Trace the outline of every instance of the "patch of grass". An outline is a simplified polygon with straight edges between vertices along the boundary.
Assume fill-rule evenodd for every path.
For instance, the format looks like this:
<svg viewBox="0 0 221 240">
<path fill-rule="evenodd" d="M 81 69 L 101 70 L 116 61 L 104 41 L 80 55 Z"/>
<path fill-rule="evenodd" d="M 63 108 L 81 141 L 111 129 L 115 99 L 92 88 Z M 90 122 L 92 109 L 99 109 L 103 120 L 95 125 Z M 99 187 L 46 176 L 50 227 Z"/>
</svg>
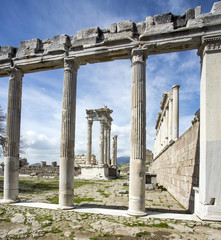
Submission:
<svg viewBox="0 0 221 240">
<path fill-rule="evenodd" d="M 100 194 L 106 198 L 107 198 L 111 195 L 106 193 L 105 194 L 104 190 L 103 190 L 100 189 L 96 191 L 100 193 Z"/>
<path fill-rule="evenodd" d="M 1 220 L 0 218 L 0 222 L 10 222 L 10 218 L 2 218 Z"/>
<path fill-rule="evenodd" d="M 147 201 L 152 202 L 154 201 L 151 199 L 147 199 Z"/>
<path fill-rule="evenodd" d="M 54 227 L 53 227 L 51 232 L 54 233 L 61 233 L 63 231 L 59 229 L 60 228 Z"/>
<path fill-rule="evenodd" d="M 75 197 L 74 199 L 74 203 L 79 204 L 81 202 L 102 202 L 100 201 L 94 200 L 94 198 L 79 198 Z"/>
<path fill-rule="evenodd" d="M 136 233 L 136 237 L 142 237 L 144 235 L 151 235 L 151 233 L 146 231 L 142 232 L 140 232 Z"/>
<path fill-rule="evenodd" d="M 42 222 L 47 220 L 53 222 L 53 220 L 52 216 L 48 215 L 36 215 L 35 219 L 40 222 Z"/>
<path fill-rule="evenodd" d="M 58 204 L 59 203 L 59 199 L 58 195 L 55 196 L 50 198 L 46 198 L 46 200 L 53 204 Z"/>
<path fill-rule="evenodd" d="M 110 237 L 112 236 L 108 233 L 101 233 L 100 232 L 99 237 Z"/>
<path fill-rule="evenodd" d="M 154 224 L 151 226 L 155 227 L 160 228 L 173 228 L 171 227 L 166 223 L 162 222 L 158 224 Z"/>
<path fill-rule="evenodd" d="M 96 184 L 98 183 L 87 180 L 74 180 L 74 187 L 75 189 L 85 185 L 92 184 Z"/>
<path fill-rule="evenodd" d="M 97 240 L 99 238 L 95 237 L 90 237 L 89 240 Z"/>
<path fill-rule="evenodd" d="M 59 183 L 56 181 L 50 182 L 44 181 L 46 182 L 40 181 L 42 182 L 36 182 L 36 180 L 19 180 L 19 191 L 22 193 L 30 193 L 43 191 L 58 190 L 59 186 Z"/>
</svg>

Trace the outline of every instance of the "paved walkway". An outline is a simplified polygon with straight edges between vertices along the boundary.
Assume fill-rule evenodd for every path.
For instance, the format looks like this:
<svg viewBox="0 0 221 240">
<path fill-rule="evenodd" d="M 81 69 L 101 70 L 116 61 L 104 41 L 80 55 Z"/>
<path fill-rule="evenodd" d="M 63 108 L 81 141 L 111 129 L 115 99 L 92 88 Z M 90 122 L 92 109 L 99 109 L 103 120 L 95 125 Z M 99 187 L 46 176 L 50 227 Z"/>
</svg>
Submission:
<svg viewBox="0 0 221 240">
<path fill-rule="evenodd" d="M 110 208 L 99 208 L 87 207 L 79 206 L 72 210 L 67 210 L 69 211 L 73 211 L 81 213 L 85 213 L 102 214 L 107 215 L 118 216 L 131 217 L 127 214 L 127 210 L 114 209 Z M 170 219 L 182 220 L 197 221 L 201 221 L 198 217 L 193 214 L 184 214 L 172 213 L 152 212 L 148 212 L 148 215 L 141 218 L 151 218 Z M 57 204 L 42 203 L 36 202 L 24 201 L 22 202 L 11 204 L 17 206 L 22 206 L 38 208 L 52 209 L 54 210 L 59 209 L 59 205 Z"/>
</svg>

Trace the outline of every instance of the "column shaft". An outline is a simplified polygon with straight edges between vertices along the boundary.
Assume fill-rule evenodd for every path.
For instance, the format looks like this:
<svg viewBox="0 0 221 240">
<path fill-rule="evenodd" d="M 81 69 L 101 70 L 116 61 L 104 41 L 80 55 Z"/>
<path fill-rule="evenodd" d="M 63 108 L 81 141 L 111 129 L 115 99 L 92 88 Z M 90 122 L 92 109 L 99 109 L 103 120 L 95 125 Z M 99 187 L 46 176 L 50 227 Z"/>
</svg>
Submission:
<svg viewBox="0 0 221 240">
<path fill-rule="evenodd" d="M 179 89 L 180 85 L 175 85 L 171 88 L 173 88 L 173 140 L 175 140 L 179 138 Z"/>
<path fill-rule="evenodd" d="M 89 120 L 88 121 L 88 126 L 87 141 L 87 151 L 86 160 L 86 164 L 89 165 L 91 164 L 91 157 L 92 141 L 92 127 L 93 121 Z"/>
<path fill-rule="evenodd" d="M 221 221 L 221 180 L 220 176 L 221 168 L 221 133 L 220 129 L 221 119 L 221 94 L 220 96 L 221 88 L 221 67 L 221 40 L 220 36 L 208 38 L 207 37 L 203 39 L 203 45 L 200 52 L 201 56 L 201 75 L 200 98 L 200 158 L 199 191 L 199 198 L 198 207 L 196 213 L 202 220 L 208 220 Z"/>
<path fill-rule="evenodd" d="M 107 126 L 105 123 L 104 128 L 104 164 L 106 167 L 107 163 Z"/>
<path fill-rule="evenodd" d="M 134 49 L 132 52 L 132 86 L 131 109 L 131 139 L 130 146 L 131 144 L 130 161 L 130 174 L 129 197 L 129 207 L 128 214 L 138 216 L 146 215 L 145 208 L 145 179 L 146 143 L 146 75 L 146 59 L 144 51 L 140 49 Z"/>
<path fill-rule="evenodd" d="M 168 119 L 169 123 L 169 126 L 168 129 L 169 127 L 168 132 L 168 142 L 170 142 L 172 138 L 172 101 L 170 98 L 169 103 L 169 121 Z"/>
<path fill-rule="evenodd" d="M 102 121 L 100 121 L 100 137 L 99 152 L 99 165 L 104 165 L 104 122 Z"/>
<path fill-rule="evenodd" d="M 22 84 L 22 79 L 23 75 L 22 71 L 16 68 L 12 68 L 10 71 L 8 98 L 7 122 L 6 131 L 6 144 L 5 151 L 4 174 L 4 196 L 3 203 L 11 203 L 19 201 L 18 194 L 19 172 L 19 155 L 20 133 L 21 111 Z"/>
<path fill-rule="evenodd" d="M 63 93 L 62 116 L 61 136 L 60 153 L 60 170 L 59 193 L 59 202 L 60 208 L 65 209 L 73 208 L 74 184 L 74 158 L 75 136 L 75 127 L 76 105 L 76 81 L 78 65 L 76 60 L 65 60 L 64 65 L 64 72 Z"/>
<path fill-rule="evenodd" d="M 111 165 L 110 160 L 110 126 L 107 131 L 107 163 L 109 167 Z"/>
</svg>

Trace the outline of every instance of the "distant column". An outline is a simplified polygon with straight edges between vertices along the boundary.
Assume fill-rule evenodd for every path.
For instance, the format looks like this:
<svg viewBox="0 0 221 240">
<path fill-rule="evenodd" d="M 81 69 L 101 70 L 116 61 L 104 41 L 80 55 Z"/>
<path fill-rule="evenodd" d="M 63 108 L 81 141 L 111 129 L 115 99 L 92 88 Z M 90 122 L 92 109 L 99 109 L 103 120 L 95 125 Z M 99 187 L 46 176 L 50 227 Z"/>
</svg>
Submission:
<svg viewBox="0 0 221 240">
<path fill-rule="evenodd" d="M 179 138 L 179 89 L 180 85 L 175 85 L 172 87 L 173 91 L 173 140 L 175 140 Z"/>
<path fill-rule="evenodd" d="M 91 164 L 91 157 L 92 141 L 92 128 L 93 122 L 92 120 L 88 120 L 88 126 L 87 141 L 87 151 L 86 160 L 86 164 L 89 165 Z"/>
<path fill-rule="evenodd" d="M 117 137 L 119 136 L 115 135 L 112 139 L 112 164 L 111 165 L 115 167 L 117 167 Z"/>
<path fill-rule="evenodd" d="M 110 126 L 108 126 L 107 133 L 107 163 L 109 167 L 111 165 L 110 160 L 110 130 L 111 132 Z"/>
<path fill-rule="evenodd" d="M 4 197 L 2 203 L 13 203 L 19 201 L 18 194 L 19 172 L 19 155 L 20 133 L 21 111 L 22 82 L 23 75 L 22 71 L 16 68 L 11 68 L 10 71 L 9 85 L 8 96 L 7 122 L 6 131 L 6 145 L 5 150 L 4 173 Z"/>
<path fill-rule="evenodd" d="M 146 58 L 145 51 L 139 48 L 132 50 L 132 76 L 131 115 L 131 135 L 130 150 L 131 148 L 130 157 L 130 169 L 129 202 L 129 208 L 128 213 L 129 215 L 140 216 L 146 215 L 145 208 L 145 176 L 146 168 L 145 164 L 146 160 Z"/>
<path fill-rule="evenodd" d="M 99 152 L 99 165 L 104 165 L 104 121 L 100 121 L 100 137 Z"/>
<path fill-rule="evenodd" d="M 104 164 L 106 167 L 107 163 L 107 124 L 105 124 L 104 127 Z"/>
<path fill-rule="evenodd" d="M 75 137 L 75 126 L 76 104 L 76 83 L 77 71 L 79 66 L 75 60 L 64 60 L 64 72 L 63 93 L 62 116 L 61 138 L 60 151 L 60 169 L 59 192 L 59 204 L 60 208 L 64 209 L 68 209 L 73 208 L 74 185 L 73 180 L 74 182 L 74 159 Z"/>
<path fill-rule="evenodd" d="M 169 99 L 169 111 L 168 115 L 169 113 L 168 119 L 169 123 L 167 124 L 169 124 L 168 135 L 168 142 L 170 142 L 172 138 L 172 120 L 173 108 L 172 99 Z"/>
</svg>

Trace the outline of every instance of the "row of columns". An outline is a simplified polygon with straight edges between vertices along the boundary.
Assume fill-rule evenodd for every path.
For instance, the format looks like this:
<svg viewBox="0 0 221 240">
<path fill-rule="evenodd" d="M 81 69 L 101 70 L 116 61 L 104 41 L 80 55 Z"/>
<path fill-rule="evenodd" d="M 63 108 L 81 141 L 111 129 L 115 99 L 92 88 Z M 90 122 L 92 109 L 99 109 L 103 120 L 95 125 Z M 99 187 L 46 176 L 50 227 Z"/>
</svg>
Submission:
<svg viewBox="0 0 221 240">
<path fill-rule="evenodd" d="M 106 123 L 105 120 L 101 120 L 100 123 L 100 135 L 99 154 L 99 160 L 98 164 L 101 166 L 117 166 L 116 156 L 117 152 L 117 148 L 116 141 L 117 136 L 113 136 L 112 155 L 112 160 L 111 162 L 110 154 L 110 150 L 111 150 L 110 146 L 111 140 L 110 142 L 111 132 L 111 127 L 110 123 Z M 88 119 L 88 123 L 87 142 L 87 148 L 86 161 L 86 165 L 91 165 L 91 161 L 92 143 L 92 130 L 93 120 Z"/>
<path fill-rule="evenodd" d="M 221 116 L 220 114 L 221 104 L 220 94 L 221 90 L 220 78 L 221 74 L 221 58 L 220 37 L 213 37 L 204 41 L 201 53 L 202 64 L 201 87 L 201 104 L 200 161 L 200 179 L 199 200 L 200 206 L 198 215 L 206 213 L 215 215 L 220 212 L 221 206 L 221 191 L 215 191 L 218 184 L 220 190 L 219 182 L 221 165 L 220 161 L 221 137 L 221 132 L 216 129 L 219 129 Z M 131 60 L 132 64 L 131 115 L 130 170 L 129 203 L 129 208 L 128 213 L 131 215 L 141 216 L 146 214 L 145 209 L 145 182 L 146 126 L 146 65 L 146 51 L 140 48 L 132 49 L 132 55 Z M 69 208 L 73 207 L 74 156 L 75 124 L 76 98 L 76 80 L 78 65 L 77 60 L 70 60 L 66 59 L 64 66 L 64 83 L 63 94 L 62 117 L 60 161 L 59 204 L 61 208 Z M 6 143 L 4 183 L 4 197 L 3 202 L 8 203 L 18 201 L 18 173 L 19 151 L 20 128 L 21 108 L 21 100 L 22 72 L 16 68 L 12 68 L 10 73 L 9 86 Z M 104 145 L 104 126 L 101 122 L 101 132 L 100 157 L 103 157 Z M 176 130 L 178 131 L 178 124 Z"/>
<path fill-rule="evenodd" d="M 155 157 L 172 141 L 170 140 L 176 141 L 179 137 L 179 89 L 180 85 L 175 85 L 172 87 L 173 91 L 174 92 L 166 92 L 163 94 L 163 98 L 161 106 L 162 112 L 159 113 L 157 121 L 155 128 L 156 128 L 156 136 L 154 144 L 154 157 Z"/>
</svg>

